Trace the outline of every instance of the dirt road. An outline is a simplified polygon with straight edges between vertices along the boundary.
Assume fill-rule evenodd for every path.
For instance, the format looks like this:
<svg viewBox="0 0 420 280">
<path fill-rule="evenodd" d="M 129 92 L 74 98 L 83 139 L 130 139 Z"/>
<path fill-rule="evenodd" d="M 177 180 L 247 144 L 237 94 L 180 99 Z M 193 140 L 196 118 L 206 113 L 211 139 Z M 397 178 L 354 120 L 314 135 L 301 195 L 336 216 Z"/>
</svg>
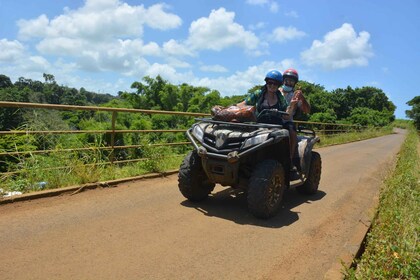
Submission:
<svg viewBox="0 0 420 280">
<path fill-rule="evenodd" d="M 244 195 L 232 193 L 230 189 L 218 187 L 208 201 L 198 204 L 187 202 L 178 191 L 176 175 L 126 184 L 113 188 L 90 190 L 78 194 L 0 205 L 0 279 L 7 279 L 326 279 L 340 279 L 340 258 L 348 262 L 367 228 L 381 183 L 405 136 L 400 133 L 374 139 L 337 146 L 318 149 L 323 161 L 322 177 L 318 194 L 308 197 L 300 195 L 294 190 L 287 191 L 284 198 L 284 207 L 277 216 L 269 220 L 258 220 L 248 213 Z"/>
</svg>

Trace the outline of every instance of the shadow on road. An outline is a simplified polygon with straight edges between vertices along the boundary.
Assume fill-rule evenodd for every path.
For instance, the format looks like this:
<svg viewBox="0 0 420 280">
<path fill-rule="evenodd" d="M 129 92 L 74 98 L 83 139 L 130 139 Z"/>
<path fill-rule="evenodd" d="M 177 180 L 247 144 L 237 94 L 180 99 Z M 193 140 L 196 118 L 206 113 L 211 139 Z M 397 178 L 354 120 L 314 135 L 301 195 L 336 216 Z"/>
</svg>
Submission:
<svg viewBox="0 0 420 280">
<path fill-rule="evenodd" d="M 304 203 L 311 203 L 321 199 L 327 194 L 322 191 L 318 191 L 317 194 L 309 196 L 299 194 L 293 189 L 286 190 L 283 197 L 282 207 L 276 216 L 266 220 L 256 218 L 249 212 L 247 208 L 246 193 L 235 190 L 231 188 L 229 188 L 212 194 L 205 201 L 199 202 L 193 202 L 186 200 L 180 204 L 186 207 L 193 208 L 203 213 L 204 215 L 212 217 L 217 217 L 232 221 L 238 224 L 242 224 L 253 225 L 272 228 L 279 228 L 290 225 L 299 219 L 298 213 L 291 210 L 295 207 Z"/>
</svg>

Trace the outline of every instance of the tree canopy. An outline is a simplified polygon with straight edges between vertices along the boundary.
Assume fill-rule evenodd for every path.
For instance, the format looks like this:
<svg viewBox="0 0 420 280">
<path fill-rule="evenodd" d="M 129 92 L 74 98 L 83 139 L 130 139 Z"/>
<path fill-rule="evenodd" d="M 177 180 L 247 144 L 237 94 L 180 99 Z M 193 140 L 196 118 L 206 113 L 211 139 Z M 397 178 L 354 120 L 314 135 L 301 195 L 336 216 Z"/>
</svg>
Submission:
<svg viewBox="0 0 420 280">
<path fill-rule="evenodd" d="M 411 110 L 407 110 L 406 113 L 407 117 L 414 120 L 415 125 L 418 131 L 419 129 L 420 131 L 420 96 L 417 96 L 415 97 L 406 103 L 407 105 L 412 106 L 412 108 Z"/>
<path fill-rule="evenodd" d="M 43 73 L 44 82 L 27 79 L 21 76 L 14 84 L 6 75 L 0 75 L 0 100 L 57 104 L 111 106 L 124 106 L 129 108 L 208 113 L 214 105 L 227 106 L 241 102 L 248 93 L 263 85 L 256 85 L 249 89 L 244 95 L 230 96 L 222 96 L 218 91 L 203 87 L 198 87 L 187 84 L 173 85 L 158 75 L 154 78 L 147 76 L 140 81 L 132 82 L 131 91 L 120 91 L 117 96 L 90 92 L 83 88 L 77 89 L 59 85 L 56 81 L 54 75 Z M 369 86 L 358 88 L 347 87 L 328 91 L 321 85 L 300 81 L 297 86 L 301 89 L 311 105 L 311 114 L 299 114 L 295 119 L 326 122 L 345 122 L 363 125 L 380 126 L 388 124 L 395 119 L 394 113 L 396 108 L 381 89 Z M 4 130 L 16 128 L 25 123 L 24 110 L 17 111 L 9 108 L 0 108 L 0 129 Z M 62 114 L 64 121 L 77 129 L 80 125 L 80 120 L 85 117 L 92 117 L 92 115 L 85 112 L 67 112 Z M 418 116 L 418 99 L 414 99 L 408 102 L 413 106 L 413 110 L 406 113 L 411 116 Z M 130 127 L 131 123 L 127 123 L 123 126 Z M 168 120 L 167 125 L 174 122 Z"/>
</svg>

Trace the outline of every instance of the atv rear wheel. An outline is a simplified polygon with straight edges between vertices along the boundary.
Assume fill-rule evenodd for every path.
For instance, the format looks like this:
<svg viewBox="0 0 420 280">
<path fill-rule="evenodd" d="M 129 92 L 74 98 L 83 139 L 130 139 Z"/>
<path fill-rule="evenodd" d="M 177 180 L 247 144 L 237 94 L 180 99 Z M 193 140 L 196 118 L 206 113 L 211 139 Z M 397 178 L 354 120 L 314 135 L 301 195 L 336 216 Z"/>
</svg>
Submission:
<svg viewBox="0 0 420 280">
<path fill-rule="evenodd" d="M 277 212 L 281 203 L 285 186 L 285 175 L 284 170 L 281 164 L 274 160 L 265 160 L 257 165 L 249 181 L 247 200 L 249 211 L 255 216 L 259 218 L 268 218 L 274 216 Z"/>
<path fill-rule="evenodd" d="M 311 155 L 311 159 L 308 177 L 303 185 L 299 186 L 296 188 L 299 193 L 304 194 L 315 194 L 318 190 L 321 175 L 322 163 L 320 154 L 316 152 L 312 151 Z"/>
<path fill-rule="evenodd" d="M 208 178 L 204 171 L 202 166 L 201 159 L 195 150 L 187 155 L 184 159 L 180 167 L 178 178 L 178 186 L 180 191 L 184 197 L 191 201 L 200 201 L 205 199 L 211 191 L 213 191 L 215 184 L 208 181 Z"/>
</svg>

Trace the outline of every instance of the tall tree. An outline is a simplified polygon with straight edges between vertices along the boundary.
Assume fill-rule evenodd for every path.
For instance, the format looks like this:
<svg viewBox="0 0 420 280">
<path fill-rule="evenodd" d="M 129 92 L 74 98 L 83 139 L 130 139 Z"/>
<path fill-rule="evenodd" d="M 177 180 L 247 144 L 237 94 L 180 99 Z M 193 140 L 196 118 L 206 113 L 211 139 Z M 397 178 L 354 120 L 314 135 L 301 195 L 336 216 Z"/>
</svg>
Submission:
<svg viewBox="0 0 420 280">
<path fill-rule="evenodd" d="M 5 75 L 1 74 L 0 75 L 0 89 L 3 88 L 8 88 L 13 86 L 13 85 L 9 77 Z"/>
<path fill-rule="evenodd" d="M 420 96 L 417 96 L 415 97 L 406 103 L 407 105 L 412 106 L 412 109 L 410 110 L 406 110 L 405 112 L 408 118 L 413 119 L 417 130 L 420 130 Z"/>
<path fill-rule="evenodd" d="M 55 83 L 55 79 L 54 75 L 50 74 L 43 73 L 43 78 L 45 79 L 45 83 Z"/>
</svg>

